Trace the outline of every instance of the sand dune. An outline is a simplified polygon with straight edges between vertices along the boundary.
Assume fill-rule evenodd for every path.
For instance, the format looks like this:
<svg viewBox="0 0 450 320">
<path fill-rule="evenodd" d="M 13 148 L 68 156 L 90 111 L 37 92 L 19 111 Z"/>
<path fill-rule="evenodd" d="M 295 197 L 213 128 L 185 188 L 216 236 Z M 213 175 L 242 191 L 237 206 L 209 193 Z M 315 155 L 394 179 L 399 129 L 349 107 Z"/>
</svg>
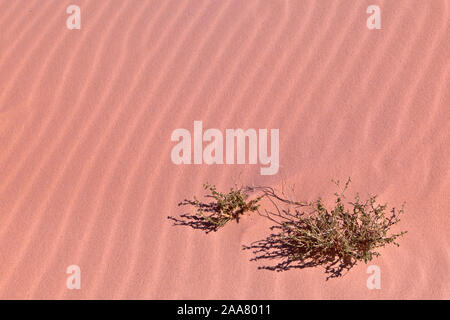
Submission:
<svg viewBox="0 0 450 320">
<path fill-rule="evenodd" d="M 450 45 L 450 2 L 445 0 L 418 0 L 376 1 L 382 11 L 382 30 L 368 30 L 366 9 L 373 1 L 284 1 L 136 0 L 118 1 L 0 0 L 0 267 L 0 298 L 15 299 L 229 299 L 385 299 L 450 298 L 449 251 L 450 176 L 448 156 L 450 152 Z M 205 234 L 187 227 L 174 227 L 167 217 L 185 213 L 177 204 L 185 198 L 202 194 L 202 183 L 208 181 L 226 189 L 239 177 L 241 183 L 280 186 L 283 182 L 295 186 L 296 195 L 303 200 L 334 193 L 330 180 L 353 177 L 351 192 L 374 193 L 394 207 L 406 202 L 406 213 L 399 227 L 409 231 L 398 248 L 383 248 L 381 257 L 372 262 L 382 269 L 382 290 L 367 290 L 366 264 L 358 265 L 342 278 L 326 281 L 321 268 L 276 272 L 261 270 L 241 246 L 262 238 L 268 231 L 269 223 L 252 214 L 216 233 Z M 207 128 L 280 128 L 280 171 L 277 175 L 261 176 L 257 165 L 174 165 L 170 159 L 172 130 L 191 127 L 194 120 L 201 120 Z M 82 8 L 82 30 L 69 30 L 66 26 L 66 6 L 76 2 Z M 82 275 L 81 290 L 66 289 L 66 267 L 78 264 Z"/>
</svg>

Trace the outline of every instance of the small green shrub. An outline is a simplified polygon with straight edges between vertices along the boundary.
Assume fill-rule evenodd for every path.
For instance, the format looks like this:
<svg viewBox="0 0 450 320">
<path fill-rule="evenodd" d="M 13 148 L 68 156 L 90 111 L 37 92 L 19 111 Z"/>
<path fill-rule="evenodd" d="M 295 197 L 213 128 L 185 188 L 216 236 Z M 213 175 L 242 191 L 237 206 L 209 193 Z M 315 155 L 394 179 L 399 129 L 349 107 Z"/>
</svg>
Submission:
<svg viewBox="0 0 450 320">
<path fill-rule="evenodd" d="M 210 195 L 207 197 L 212 197 L 215 201 L 215 210 L 212 212 L 205 212 L 201 202 L 194 196 L 194 205 L 197 209 L 196 214 L 218 228 L 223 227 L 227 222 L 235 220 L 239 223 L 240 216 L 247 212 L 253 212 L 258 210 L 260 197 L 248 201 L 248 194 L 243 189 L 231 188 L 228 193 L 218 192 L 215 185 L 211 185 L 205 182 L 204 189 L 209 191 Z"/>
<path fill-rule="evenodd" d="M 248 212 L 254 212 L 258 210 L 261 197 L 257 197 L 253 199 L 249 200 L 250 188 L 242 188 L 232 187 L 229 192 L 221 192 L 217 191 L 216 186 L 205 183 L 202 187 L 210 193 L 205 196 L 214 200 L 208 203 L 203 202 L 194 196 L 193 200 L 185 200 L 178 205 L 189 205 L 194 207 L 195 211 L 193 215 L 189 214 L 182 215 L 183 220 L 172 217 L 167 217 L 174 221 L 176 225 L 187 225 L 197 229 L 202 229 L 207 232 L 216 231 L 230 221 L 236 220 L 238 223 L 241 216 Z"/>
</svg>

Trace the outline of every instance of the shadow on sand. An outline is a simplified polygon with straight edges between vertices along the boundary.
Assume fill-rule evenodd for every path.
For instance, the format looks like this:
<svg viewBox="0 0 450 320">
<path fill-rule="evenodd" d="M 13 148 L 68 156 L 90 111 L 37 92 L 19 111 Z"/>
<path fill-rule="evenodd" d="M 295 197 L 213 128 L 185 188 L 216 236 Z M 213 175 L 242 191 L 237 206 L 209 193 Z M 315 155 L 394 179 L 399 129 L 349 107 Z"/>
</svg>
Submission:
<svg viewBox="0 0 450 320">
<path fill-rule="evenodd" d="M 172 221 L 174 226 L 187 226 L 195 229 L 204 231 L 207 234 L 213 231 L 217 231 L 219 227 L 206 219 L 200 215 L 188 213 L 183 213 L 178 218 L 170 216 L 166 217 Z M 215 202 L 211 202 L 207 203 L 203 202 L 197 202 L 193 200 L 189 200 L 185 199 L 185 200 L 179 203 L 178 206 L 191 206 L 201 208 L 204 213 L 208 214 L 212 214 L 220 212 L 219 205 Z"/>
<path fill-rule="evenodd" d="M 288 244 L 281 235 L 283 230 L 281 226 L 273 226 L 270 228 L 273 233 L 264 239 L 253 242 L 249 245 L 244 245 L 242 250 L 251 250 L 254 255 L 249 261 L 257 261 L 264 264 L 257 268 L 261 270 L 268 270 L 280 272 L 292 269 L 299 269 L 319 267 L 324 267 L 328 279 L 341 277 L 356 264 L 356 261 L 349 262 L 345 262 L 330 250 L 329 255 L 324 256 L 323 251 L 311 252 L 302 251 L 297 247 Z M 273 232 L 277 230 L 281 232 Z"/>
</svg>

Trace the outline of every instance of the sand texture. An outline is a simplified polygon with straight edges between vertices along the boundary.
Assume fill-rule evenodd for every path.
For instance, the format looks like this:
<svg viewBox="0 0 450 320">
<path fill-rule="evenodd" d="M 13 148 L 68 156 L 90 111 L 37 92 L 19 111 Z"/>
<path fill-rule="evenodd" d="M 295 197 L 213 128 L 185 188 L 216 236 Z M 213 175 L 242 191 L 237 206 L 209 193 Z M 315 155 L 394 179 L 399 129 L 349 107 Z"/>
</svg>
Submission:
<svg viewBox="0 0 450 320">
<path fill-rule="evenodd" d="M 142 0 L 0 0 L 0 299 L 450 299 L 450 0 L 335 0 L 331 1 L 183 0 L 152 1 Z M 397 207 L 406 202 L 405 214 L 398 228 L 409 231 L 397 247 L 386 247 L 372 263 L 382 268 L 382 289 L 368 290 L 366 264 L 359 264 L 343 277 L 327 281 L 322 268 L 282 271 L 258 270 L 259 263 L 250 261 L 252 254 L 241 247 L 268 235 L 270 223 L 253 214 L 210 235 L 188 227 L 173 226 L 166 216 L 177 216 L 187 211 L 177 205 L 182 199 L 203 194 L 202 184 L 208 181 L 223 189 L 229 188 L 238 177 L 242 183 L 280 186 L 283 182 L 295 186 L 296 195 L 303 200 L 330 195 L 336 190 L 330 180 L 352 178 L 351 192 L 378 194 L 381 200 Z M 278 128 L 280 133 L 280 169 L 277 175 L 260 175 L 259 165 L 175 165 L 171 160 L 171 132 L 178 128 L 192 129 L 194 120 L 202 120 L 204 128 Z M 376 2 L 382 9 L 382 30 L 368 30 L 366 8 Z M 71 3 L 81 6 L 82 30 L 68 30 L 66 9 Z M 67 290 L 67 266 L 78 265 L 81 269 L 81 290 Z"/>
</svg>

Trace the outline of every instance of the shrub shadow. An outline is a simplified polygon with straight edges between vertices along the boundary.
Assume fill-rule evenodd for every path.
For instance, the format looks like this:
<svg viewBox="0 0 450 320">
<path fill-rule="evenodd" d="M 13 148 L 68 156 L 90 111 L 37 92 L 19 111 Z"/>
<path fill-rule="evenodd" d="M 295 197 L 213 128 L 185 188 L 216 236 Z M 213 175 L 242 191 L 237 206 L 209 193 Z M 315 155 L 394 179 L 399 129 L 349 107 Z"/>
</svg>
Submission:
<svg viewBox="0 0 450 320">
<path fill-rule="evenodd" d="M 174 226 L 187 226 L 195 229 L 204 231 L 207 234 L 214 231 L 215 232 L 219 229 L 218 225 L 212 223 L 208 221 L 202 216 L 190 213 L 181 214 L 179 217 L 168 216 L 167 218 L 172 221 Z M 216 202 L 212 202 L 208 203 L 185 199 L 185 200 L 179 203 L 178 206 L 195 206 L 202 209 L 203 212 L 211 214 L 220 212 L 219 206 Z"/>
<path fill-rule="evenodd" d="M 249 245 L 244 245 L 242 250 L 251 250 L 254 255 L 249 261 L 257 261 L 267 263 L 264 265 L 260 265 L 258 269 L 263 270 L 267 270 L 280 272 L 292 269 L 299 269 L 319 267 L 324 267 L 327 276 L 326 280 L 343 276 L 356 264 L 357 261 L 345 262 L 330 250 L 329 255 L 324 255 L 323 252 L 308 252 L 308 256 L 306 256 L 307 252 L 286 243 L 281 236 L 284 229 L 280 226 L 271 226 L 272 233 L 266 238 L 253 242 Z M 272 260 L 273 264 L 269 264 Z"/>
</svg>

